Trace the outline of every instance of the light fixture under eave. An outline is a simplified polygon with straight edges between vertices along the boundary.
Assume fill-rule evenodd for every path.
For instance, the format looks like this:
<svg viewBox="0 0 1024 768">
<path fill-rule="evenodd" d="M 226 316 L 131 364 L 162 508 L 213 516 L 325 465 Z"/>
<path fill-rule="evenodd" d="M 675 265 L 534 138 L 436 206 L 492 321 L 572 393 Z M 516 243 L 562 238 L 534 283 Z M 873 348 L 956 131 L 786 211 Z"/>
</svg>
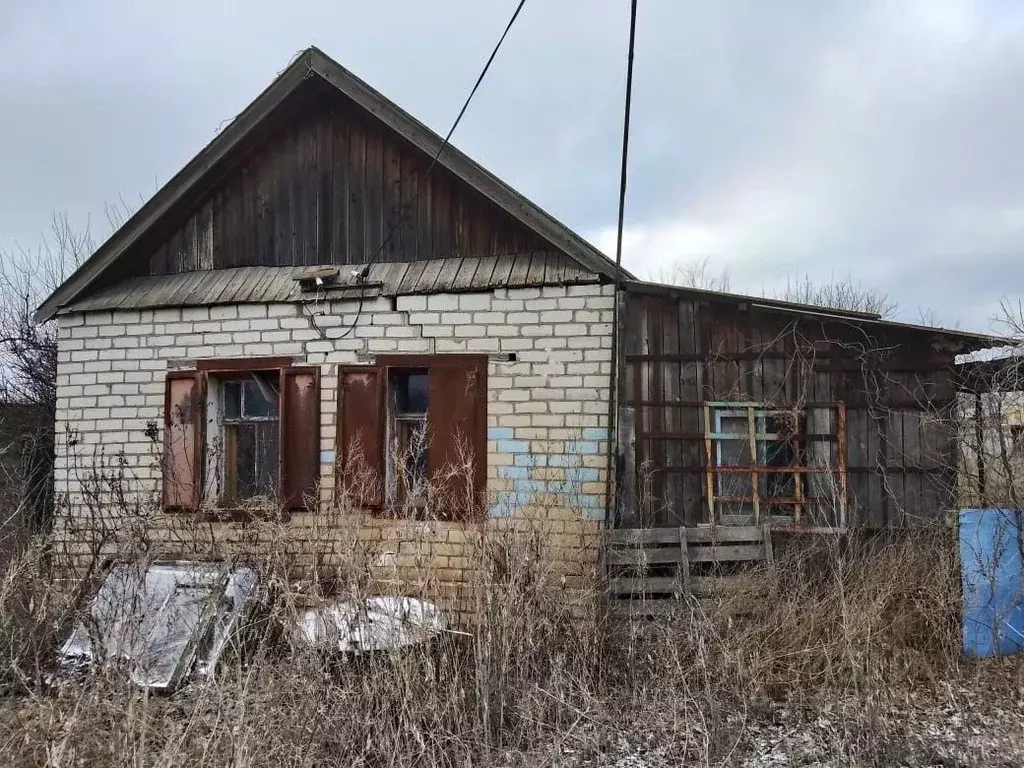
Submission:
<svg viewBox="0 0 1024 768">
<path fill-rule="evenodd" d="M 319 266 L 310 268 L 299 273 L 293 278 L 299 285 L 301 292 L 314 292 L 327 287 L 337 284 L 340 273 L 339 267 L 329 266 Z"/>
</svg>

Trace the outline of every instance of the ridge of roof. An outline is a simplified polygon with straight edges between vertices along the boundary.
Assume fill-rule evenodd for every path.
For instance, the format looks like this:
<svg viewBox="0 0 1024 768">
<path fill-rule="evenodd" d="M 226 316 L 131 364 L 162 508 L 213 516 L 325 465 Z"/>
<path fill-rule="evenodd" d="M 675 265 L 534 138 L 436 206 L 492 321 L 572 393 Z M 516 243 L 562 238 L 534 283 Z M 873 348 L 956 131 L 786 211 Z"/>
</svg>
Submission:
<svg viewBox="0 0 1024 768">
<path fill-rule="evenodd" d="M 443 138 L 363 81 L 315 46 L 310 46 L 301 53 L 240 113 L 78 267 L 36 310 L 35 319 L 40 323 L 52 318 L 61 306 L 79 297 L 100 275 L 117 261 L 186 194 L 220 163 L 309 77 L 319 77 L 416 147 L 432 157 L 440 152 L 436 162 L 584 267 L 602 276 L 613 278 L 616 272 L 616 263 L 591 244 L 450 144 L 445 144 Z M 622 269 L 623 278 L 634 279 L 630 273 Z"/>
</svg>

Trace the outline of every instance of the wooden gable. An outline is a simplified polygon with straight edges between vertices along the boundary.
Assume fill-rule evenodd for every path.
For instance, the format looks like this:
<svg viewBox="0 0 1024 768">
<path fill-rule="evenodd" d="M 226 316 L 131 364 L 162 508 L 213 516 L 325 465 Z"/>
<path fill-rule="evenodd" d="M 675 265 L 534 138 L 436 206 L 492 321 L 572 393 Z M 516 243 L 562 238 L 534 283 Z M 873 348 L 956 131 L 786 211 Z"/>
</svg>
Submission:
<svg viewBox="0 0 1024 768">
<path fill-rule="evenodd" d="M 486 256 L 558 250 L 439 164 L 429 170 L 432 158 L 340 98 L 325 97 L 305 108 L 192 205 L 163 242 L 146 253 L 148 275 L 249 266 L 353 265 L 374 262 L 408 262 L 455 256 Z"/>
<path fill-rule="evenodd" d="M 316 48 L 309 48 L 51 294 L 35 313 L 36 321 L 45 322 L 70 303 L 130 278 L 236 267 L 294 267 L 325 264 L 345 265 L 532 254 L 530 262 L 554 254 L 605 280 L 633 277 L 591 245 Z"/>
</svg>

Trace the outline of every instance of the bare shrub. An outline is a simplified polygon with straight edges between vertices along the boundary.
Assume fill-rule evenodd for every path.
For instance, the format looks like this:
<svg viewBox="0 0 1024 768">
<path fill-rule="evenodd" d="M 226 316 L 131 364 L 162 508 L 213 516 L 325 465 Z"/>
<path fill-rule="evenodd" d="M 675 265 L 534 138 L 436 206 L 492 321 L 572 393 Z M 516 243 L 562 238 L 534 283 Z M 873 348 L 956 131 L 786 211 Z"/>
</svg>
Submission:
<svg viewBox="0 0 1024 768">
<path fill-rule="evenodd" d="M 898 703 L 970 678 L 971 668 L 959 660 L 957 553 L 952 529 L 939 525 L 882 536 L 795 537 L 778 543 L 776 568 L 756 567 L 737 574 L 715 610 L 682 598 L 675 613 L 653 621 L 602 622 L 597 609 L 603 598 L 586 567 L 567 568 L 565 548 L 576 547 L 545 498 L 505 519 L 438 520 L 416 505 L 397 506 L 388 518 L 368 518 L 357 506 L 366 479 L 354 472 L 321 509 L 300 523 L 278 514 L 254 514 L 228 532 L 198 515 L 177 516 L 171 529 L 142 473 L 98 447 L 77 445 L 69 461 L 81 490 L 75 515 L 12 565 L 0 586 L 0 662 L 18 691 L 0 704 L 0 750 L 13 764 L 194 765 L 477 765 L 609 764 L 620 746 L 658 752 L 660 764 L 736 765 L 757 748 L 756 730 L 785 711 L 837 711 L 827 755 L 848 765 L 922 764 L 925 758 L 903 725 L 888 715 Z M 126 558 L 144 564 L 183 552 L 250 565 L 260 572 L 270 597 L 242 646 L 232 649 L 212 679 L 193 683 L 171 696 L 155 696 L 130 686 L 113 670 L 96 669 L 83 679 L 48 682 L 55 647 L 107 558 Z M 449 602 L 461 623 L 434 641 L 396 651 L 347 655 L 296 641 L 293 629 L 305 609 L 327 598 L 361 599 L 373 595 L 408 595 Z M 464 576 L 452 576 L 454 553 L 440 566 L 434 554 L 452 530 L 463 540 Z M 77 577 L 61 582 L 57 565 L 74 557 Z M 472 473 L 473 457 L 468 451 L 450 470 Z"/>
<path fill-rule="evenodd" d="M 785 287 L 778 294 L 778 298 L 792 302 L 828 308 L 877 314 L 884 318 L 893 318 L 899 309 L 898 303 L 886 293 L 854 281 L 850 276 L 825 282 L 817 282 L 812 280 L 808 274 L 801 279 L 788 280 Z"/>
<path fill-rule="evenodd" d="M 356 599 L 372 594 L 437 594 L 437 573 L 428 558 L 407 560 L 389 581 L 376 545 L 357 536 L 366 520 L 354 509 L 340 509 L 323 518 L 335 542 L 319 553 L 316 574 L 295 575 L 296 530 L 280 520 L 259 520 L 233 557 L 257 564 L 275 596 L 243 652 L 227 656 L 214 679 L 192 684 L 168 698 L 130 688 L 117 674 L 101 671 L 48 688 L 38 680 L 0 708 L 9 733 L 0 747 L 12 760 L 30 763 L 249 765 L 312 764 L 418 765 L 541 764 L 568 754 L 599 756 L 620 742 L 671 745 L 669 764 L 735 764 L 754 726 L 781 705 L 812 708 L 838 699 L 859 701 L 865 708 L 845 721 L 834 751 L 854 764 L 880 764 L 903 748 L 899 733 L 886 740 L 871 736 L 879 721 L 871 714 L 917 687 L 958 676 L 957 569 L 951 530 L 939 528 L 876 539 L 800 538 L 778 548 L 777 569 L 754 568 L 738 576 L 718 611 L 680 600 L 678 613 L 653 622 L 601 623 L 594 616 L 600 595 L 566 579 L 564 560 L 553 552 L 555 536 L 542 519 L 533 525 L 474 523 L 464 525 L 474 579 L 465 588 L 461 626 L 435 641 L 402 650 L 347 656 L 295 642 L 289 629 L 319 591 Z M 53 578 L 26 556 L 13 567 L 2 584 L 33 585 L 30 610 L 13 611 L 5 590 L 0 625 L 4 637 L 34 627 L 19 644 L 6 644 L 4 664 L 26 669 L 26 660 L 51 655 L 58 639 L 53 610 L 40 610 Z M 400 521 L 403 549 L 428 551 L 437 534 L 435 521 Z M 157 557 L 163 544 L 149 540 L 145 557 Z M 145 515 L 138 506 L 117 513 Z"/>
</svg>

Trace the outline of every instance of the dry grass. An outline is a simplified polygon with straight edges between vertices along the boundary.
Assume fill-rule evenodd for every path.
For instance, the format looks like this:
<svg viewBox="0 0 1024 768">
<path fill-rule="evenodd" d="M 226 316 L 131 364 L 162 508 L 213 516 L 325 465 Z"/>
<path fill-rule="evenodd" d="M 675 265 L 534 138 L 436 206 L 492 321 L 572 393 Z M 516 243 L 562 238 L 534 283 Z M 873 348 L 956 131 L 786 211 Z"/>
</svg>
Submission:
<svg viewBox="0 0 1024 768">
<path fill-rule="evenodd" d="M 192 685 L 171 696 L 152 696 L 131 687 L 120 675 L 101 673 L 47 687 L 41 682 L 71 612 L 73 590 L 52 590 L 42 541 L 11 567 L 0 588 L 0 661 L 5 689 L 0 705 L 0 751 L 9 765 L 550 765 L 710 765 L 771 764 L 787 738 L 814 732 L 828 765 L 919 765 L 946 759 L 935 739 L 921 741 L 913 727 L 931 705 L 969 697 L 979 686 L 1019 696 L 1020 670 L 1013 664 L 966 665 L 959 658 L 958 619 L 959 579 L 951 530 L 919 531 L 892 541 L 817 540 L 780 551 L 777 577 L 757 569 L 746 574 L 728 606 L 743 616 L 687 609 L 656 623 L 619 626 L 590 621 L 567 601 L 545 555 L 545 538 L 493 530 L 476 543 L 480 572 L 470 633 L 401 652 L 345 659 L 289 644 L 278 631 L 259 632 L 245 656 L 228 658 L 216 680 Z M 278 572 L 281 589 L 264 629 L 292 619 L 291 584 Z M 981 749 L 947 764 L 996 765 Z M 979 708 L 1005 699 L 992 694 L 976 697 Z"/>
</svg>

